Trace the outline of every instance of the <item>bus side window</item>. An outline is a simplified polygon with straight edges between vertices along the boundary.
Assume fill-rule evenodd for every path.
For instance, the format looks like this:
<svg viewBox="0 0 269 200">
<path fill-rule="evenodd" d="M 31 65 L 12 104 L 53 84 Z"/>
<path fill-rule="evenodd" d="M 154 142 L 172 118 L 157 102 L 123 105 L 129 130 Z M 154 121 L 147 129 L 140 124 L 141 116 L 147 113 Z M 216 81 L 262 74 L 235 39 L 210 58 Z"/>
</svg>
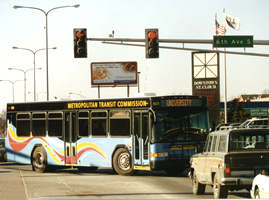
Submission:
<svg viewBox="0 0 269 200">
<path fill-rule="evenodd" d="M 92 136 L 106 136 L 107 134 L 107 112 L 103 111 L 95 111 L 91 113 L 91 130 Z"/>
<path fill-rule="evenodd" d="M 46 113 L 32 113 L 32 135 L 35 136 L 45 136 L 46 134 Z"/>
<path fill-rule="evenodd" d="M 81 111 L 80 113 L 79 111 L 79 116 L 78 121 L 79 119 L 79 136 L 83 137 L 87 137 L 88 135 L 89 119 L 89 112 L 87 111 Z"/>
<path fill-rule="evenodd" d="M 130 116 L 131 116 L 129 111 L 110 111 L 110 135 L 113 136 L 130 136 Z"/>
<path fill-rule="evenodd" d="M 17 116 L 17 136 L 30 136 L 30 113 L 18 113 Z"/>
<path fill-rule="evenodd" d="M 62 130 L 63 120 L 63 113 L 48 113 L 48 134 L 49 136 L 60 137 L 62 136 L 62 132 L 63 128 Z"/>
</svg>

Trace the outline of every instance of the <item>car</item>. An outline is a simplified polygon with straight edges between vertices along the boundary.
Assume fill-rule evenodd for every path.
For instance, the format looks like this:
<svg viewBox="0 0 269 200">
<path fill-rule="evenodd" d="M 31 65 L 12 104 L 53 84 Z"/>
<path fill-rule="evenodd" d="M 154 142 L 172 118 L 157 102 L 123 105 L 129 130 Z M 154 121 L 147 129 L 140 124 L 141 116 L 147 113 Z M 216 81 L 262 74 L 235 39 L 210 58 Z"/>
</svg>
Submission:
<svg viewBox="0 0 269 200">
<path fill-rule="evenodd" d="M 233 129 L 221 130 L 209 133 L 206 142 L 203 152 L 191 156 L 190 161 L 190 169 L 189 176 L 192 182 L 193 192 L 194 195 L 202 195 L 205 191 L 206 186 L 212 186 L 214 198 L 227 198 L 229 191 L 246 189 L 247 191 L 251 190 L 253 180 L 258 169 L 269 169 L 269 128 L 244 128 L 242 129 Z"/>
<path fill-rule="evenodd" d="M 269 199 L 269 169 L 265 169 L 261 170 L 261 173 L 260 173 L 253 179 L 252 188 L 250 192 L 252 198 L 258 199 L 262 199 L 265 198 Z"/>
<path fill-rule="evenodd" d="M 239 128 L 267 128 L 268 126 L 268 118 L 251 118 L 253 119 L 249 119 L 245 121 L 241 124 L 240 124 Z"/>
<path fill-rule="evenodd" d="M 5 146 L 5 139 L 4 138 L 0 138 L 0 161 L 6 161 L 6 157 Z"/>
</svg>

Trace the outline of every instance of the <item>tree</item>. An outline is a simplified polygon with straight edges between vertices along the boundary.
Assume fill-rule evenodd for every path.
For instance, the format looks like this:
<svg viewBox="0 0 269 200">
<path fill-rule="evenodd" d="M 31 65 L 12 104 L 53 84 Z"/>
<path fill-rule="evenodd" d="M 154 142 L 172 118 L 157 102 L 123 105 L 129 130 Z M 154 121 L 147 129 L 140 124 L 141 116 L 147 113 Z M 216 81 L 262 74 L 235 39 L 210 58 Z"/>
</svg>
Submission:
<svg viewBox="0 0 269 200">
<path fill-rule="evenodd" d="M 6 112 L 4 111 L 3 110 L 0 114 L 0 137 L 5 137 L 6 133 Z"/>
<path fill-rule="evenodd" d="M 243 107 L 239 104 L 238 99 L 239 98 L 236 98 L 231 101 L 231 105 L 228 111 L 227 116 L 228 122 L 241 123 L 245 121 L 246 119 L 250 118 L 250 114 L 245 111 Z"/>
</svg>

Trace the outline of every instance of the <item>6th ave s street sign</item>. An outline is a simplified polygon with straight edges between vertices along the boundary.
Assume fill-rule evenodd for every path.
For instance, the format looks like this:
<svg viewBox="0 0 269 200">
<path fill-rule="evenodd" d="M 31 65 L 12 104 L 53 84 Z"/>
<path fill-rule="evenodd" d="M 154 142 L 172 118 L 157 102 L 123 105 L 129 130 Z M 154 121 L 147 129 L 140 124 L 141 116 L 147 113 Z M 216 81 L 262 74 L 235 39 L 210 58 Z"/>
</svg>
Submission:
<svg viewBox="0 0 269 200">
<path fill-rule="evenodd" d="M 214 48 L 218 47 L 227 48 L 225 47 L 230 48 L 239 47 L 243 48 L 248 47 L 253 47 L 253 36 L 247 35 L 236 35 L 234 36 L 214 36 L 213 41 L 213 46 Z"/>
</svg>

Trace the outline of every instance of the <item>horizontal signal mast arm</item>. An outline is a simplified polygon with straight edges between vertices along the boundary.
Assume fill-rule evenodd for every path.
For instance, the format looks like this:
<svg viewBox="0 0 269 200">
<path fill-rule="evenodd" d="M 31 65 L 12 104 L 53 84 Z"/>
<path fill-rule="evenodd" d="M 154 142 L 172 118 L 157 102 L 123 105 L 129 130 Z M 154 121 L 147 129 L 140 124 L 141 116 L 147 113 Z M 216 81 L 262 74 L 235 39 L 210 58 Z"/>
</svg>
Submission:
<svg viewBox="0 0 269 200">
<path fill-rule="evenodd" d="M 213 40 L 212 39 L 206 40 L 208 39 L 159 39 L 159 42 L 162 43 L 186 43 L 203 44 L 213 44 Z M 115 42 L 145 42 L 145 39 L 131 38 L 87 38 L 87 40 L 92 41 L 102 41 L 102 42 L 106 41 Z M 253 43 L 255 45 L 269 45 L 269 40 L 254 40 Z"/>
</svg>

